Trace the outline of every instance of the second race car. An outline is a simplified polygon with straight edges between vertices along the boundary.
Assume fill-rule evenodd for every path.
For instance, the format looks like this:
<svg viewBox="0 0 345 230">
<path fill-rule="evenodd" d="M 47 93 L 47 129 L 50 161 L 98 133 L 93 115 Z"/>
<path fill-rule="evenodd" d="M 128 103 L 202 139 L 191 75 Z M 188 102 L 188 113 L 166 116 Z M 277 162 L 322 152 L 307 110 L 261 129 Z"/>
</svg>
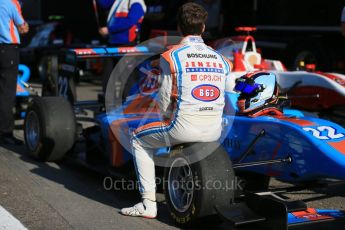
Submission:
<svg viewBox="0 0 345 230">
<path fill-rule="evenodd" d="M 338 73 L 325 73 L 317 70 L 315 64 L 301 63 L 304 67 L 304 71 L 288 71 L 285 67 L 283 63 L 278 60 L 264 59 L 256 46 L 255 38 L 248 33 L 255 31 L 257 28 L 247 27 L 239 27 L 236 31 L 247 33 L 246 35 L 235 36 L 218 40 L 211 44 L 214 48 L 234 62 L 234 68 L 233 77 L 239 77 L 249 71 L 260 70 L 264 70 L 277 73 L 277 80 L 282 90 L 289 98 L 293 107 L 317 113 L 321 117 L 332 120 L 343 125 L 345 124 L 343 117 L 345 113 L 345 75 Z"/>
</svg>

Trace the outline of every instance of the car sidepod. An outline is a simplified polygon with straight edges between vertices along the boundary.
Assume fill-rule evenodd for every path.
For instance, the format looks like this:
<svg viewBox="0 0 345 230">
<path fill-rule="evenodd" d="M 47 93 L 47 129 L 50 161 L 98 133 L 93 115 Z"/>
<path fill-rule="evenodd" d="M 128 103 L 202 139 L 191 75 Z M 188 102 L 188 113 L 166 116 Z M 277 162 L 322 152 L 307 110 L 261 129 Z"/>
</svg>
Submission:
<svg viewBox="0 0 345 230">
<path fill-rule="evenodd" d="M 313 181 L 320 177 L 345 179 L 345 129 L 334 123 L 320 119 L 303 117 L 299 118 L 286 116 L 278 117 L 264 116 L 255 118 L 251 118 L 244 116 L 229 116 L 225 119 L 233 120 L 233 124 L 229 129 L 223 143 L 235 165 L 241 156 L 252 143 L 255 138 L 258 138 L 250 153 L 241 163 L 245 163 L 252 162 L 291 158 L 291 162 L 241 168 L 239 170 L 246 170 L 271 176 L 282 180 L 295 182 L 300 181 Z M 258 137 L 262 131 L 264 135 Z"/>
</svg>

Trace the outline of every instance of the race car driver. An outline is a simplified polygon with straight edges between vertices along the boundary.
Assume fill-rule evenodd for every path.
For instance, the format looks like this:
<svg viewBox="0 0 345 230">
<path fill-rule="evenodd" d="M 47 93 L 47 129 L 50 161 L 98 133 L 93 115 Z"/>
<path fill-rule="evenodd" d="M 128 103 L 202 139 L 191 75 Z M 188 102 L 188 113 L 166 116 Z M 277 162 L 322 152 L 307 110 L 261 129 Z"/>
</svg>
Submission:
<svg viewBox="0 0 345 230">
<path fill-rule="evenodd" d="M 204 44 L 201 34 L 204 32 L 207 13 L 203 7 L 194 3 L 186 3 L 178 10 L 178 29 L 184 37 L 181 43 L 161 55 L 160 62 L 161 71 L 160 79 L 159 100 L 160 108 L 165 118 L 163 122 L 151 123 L 140 127 L 134 131 L 132 142 L 134 162 L 139 182 L 139 189 L 143 201 L 131 207 L 122 209 L 121 214 L 138 217 L 153 218 L 157 217 L 155 167 L 153 156 L 157 148 L 190 142 L 213 142 L 219 139 L 222 129 L 222 115 L 225 102 L 224 91 L 232 91 L 234 84 L 228 76 L 232 67 L 231 62 Z"/>
<path fill-rule="evenodd" d="M 103 9 L 109 10 L 109 14 L 107 20 L 107 27 L 101 27 L 98 32 L 104 37 L 108 36 L 109 44 L 114 45 L 120 46 L 127 45 L 133 45 L 137 39 L 140 31 L 140 27 L 144 17 L 146 10 L 146 6 L 144 0 L 98 0 L 98 2 Z"/>
</svg>

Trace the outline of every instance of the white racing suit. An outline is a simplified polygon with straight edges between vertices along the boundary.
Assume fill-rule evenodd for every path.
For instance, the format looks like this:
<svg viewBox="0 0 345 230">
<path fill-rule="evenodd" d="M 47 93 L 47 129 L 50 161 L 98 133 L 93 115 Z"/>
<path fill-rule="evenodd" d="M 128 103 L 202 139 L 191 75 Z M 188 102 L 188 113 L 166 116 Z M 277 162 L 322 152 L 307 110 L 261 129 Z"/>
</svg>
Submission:
<svg viewBox="0 0 345 230">
<path fill-rule="evenodd" d="M 155 169 L 153 156 L 157 149 L 161 147 L 173 146 L 178 144 L 192 142 L 212 142 L 219 139 L 222 131 L 222 116 L 225 103 L 224 91 L 233 91 L 234 81 L 228 78 L 232 67 L 231 62 L 204 44 L 202 38 L 198 36 L 188 36 L 183 39 L 181 43 L 161 55 L 160 66 L 162 71 L 160 78 L 159 101 L 160 109 L 165 118 L 163 122 L 155 122 L 139 127 L 134 133 L 132 141 L 133 149 L 133 154 L 139 182 L 139 188 L 143 199 L 147 199 L 155 201 L 155 193 L 156 189 L 155 178 Z"/>
</svg>

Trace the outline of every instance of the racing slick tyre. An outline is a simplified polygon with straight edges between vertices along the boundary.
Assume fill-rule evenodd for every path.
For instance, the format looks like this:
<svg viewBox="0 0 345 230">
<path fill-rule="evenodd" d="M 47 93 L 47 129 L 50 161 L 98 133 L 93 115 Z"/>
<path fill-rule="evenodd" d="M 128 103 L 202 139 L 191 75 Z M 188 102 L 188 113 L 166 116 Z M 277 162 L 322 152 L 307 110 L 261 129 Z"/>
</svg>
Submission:
<svg viewBox="0 0 345 230">
<path fill-rule="evenodd" d="M 216 214 L 215 206 L 229 205 L 233 202 L 234 196 L 234 187 L 235 177 L 231 162 L 227 153 L 218 143 L 203 143 L 185 144 L 174 147 L 170 154 L 169 164 L 165 169 L 164 175 L 165 187 L 164 191 L 167 204 L 171 215 L 177 224 L 183 227 L 214 225 L 221 223 L 221 221 Z M 207 155 L 205 158 L 195 161 L 195 157 L 204 153 L 210 146 L 215 146 L 212 153 Z"/>
<path fill-rule="evenodd" d="M 40 60 L 38 64 L 38 73 L 42 83 L 42 96 L 57 96 L 58 94 L 58 84 L 57 80 L 58 72 L 58 59 L 56 56 L 50 55 L 44 55 Z"/>
<path fill-rule="evenodd" d="M 27 111 L 24 123 L 24 132 L 25 142 L 31 156 L 38 160 L 45 161 L 54 162 L 62 160 L 66 153 L 71 150 L 75 143 L 77 126 L 73 110 L 69 102 L 61 97 L 39 97 L 34 98 Z"/>
</svg>

